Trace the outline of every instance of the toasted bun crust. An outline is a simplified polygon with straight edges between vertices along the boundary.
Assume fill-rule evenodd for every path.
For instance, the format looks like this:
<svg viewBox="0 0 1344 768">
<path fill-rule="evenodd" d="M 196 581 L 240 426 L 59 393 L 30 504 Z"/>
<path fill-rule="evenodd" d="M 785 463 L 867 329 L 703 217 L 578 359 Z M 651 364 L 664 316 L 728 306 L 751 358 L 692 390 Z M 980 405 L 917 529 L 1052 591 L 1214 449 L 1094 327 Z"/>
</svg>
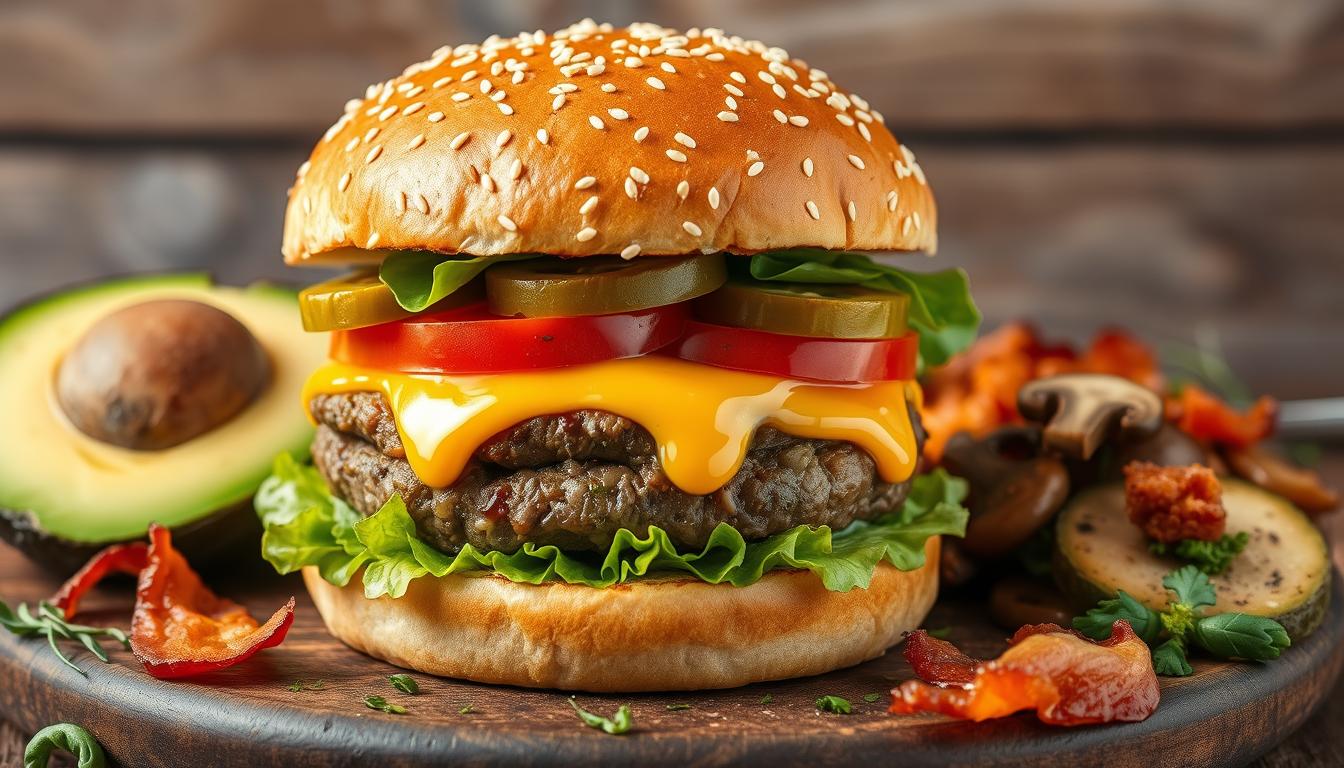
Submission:
<svg viewBox="0 0 1344 768">
<path fill-rule="evenodd" d="M 828 592 L 816 576 L 806 571 L 774 571 L 745 589 L 678 578 L 640 582 L 603 589 L 562 584 L 526 585 L 489 575 L 417 579 L 401 599 L 366 600 L 357 579 L 343 589 L 329 584 L 311 567 L 304 569 L 304 580 L 330 632 L 351 647 L 400 666 L 431 674 L 497 684 L 602 692 L 715 689 L 823 673 L 877 657 L 923 620 L 936 598 L 939 545 L 936 536 L 926 544 L 927 565 L 905 573 L 883 562 L 868 589 Z"/>
<path fill-rule="evenodd" d="M 919 164 L 862 98 L 839 88 L 822 72 L 776 48 L 706 29 L 682 33 L 647 24 L 621 29 L 585 22 L 551 35 L 539 33 L 441 49 L 392 80 L 371 86 L 363 99 L 353 99 L 300 169 L 288 201 L 283 250 L 288 264 L 379 261 L 388 248 L 482 255 L 523 252 L 578 256 L 612 253 L 658 255 L 723 250 L 746 253 L 774 248 L 812 246 L 835 249 L 935 250 L 936 206 Z"/>
</svg>

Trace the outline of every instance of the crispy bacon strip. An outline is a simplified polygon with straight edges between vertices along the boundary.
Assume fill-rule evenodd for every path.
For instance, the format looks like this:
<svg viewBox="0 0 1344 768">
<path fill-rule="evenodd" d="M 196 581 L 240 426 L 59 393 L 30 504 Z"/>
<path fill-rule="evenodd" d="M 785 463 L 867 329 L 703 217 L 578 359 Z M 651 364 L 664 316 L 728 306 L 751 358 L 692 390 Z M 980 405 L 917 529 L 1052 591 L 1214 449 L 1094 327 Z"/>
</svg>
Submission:
<svg viewBox="0 0 1344 768">
<path fill-rule="evenodd" d="M 67 618 L 74 616 L 78 610 L 79 602 L 87 592 L 112 573 L 123 573 L 134 576 L 147 566 L 148 546 L 141 542 L 112 545 L 95 554 L 82 568 L 67 580 L 52 599 L 52 603 L 63 611 Z"/>
<path fill-rule="evenodd" d="M 1273 398 L 1262 396 L 1245 412 L 1239 413 L 1226 403 L 1196 385 L 1188 384 L 1178 394 L 1167 399 L 1167 418 L 1183 431 L 1200 441 L 1238 448 L 1247 448 L 1263 440 L 1272 433 L 1276 422 L 1278 406 Z"/>
<path fill-rule="evenodd" d="M 1158 706 L 1160 693 L 1149 650 L 1124 620 L 1117 620 L 1107 641 L 1094 642 L 1054 624 L 1032 625 L 1020 629 L 1011 640 L 1011 647 L 995 660 L 976 662 L 919 631 L 908 638 L 905 656 L 921 679 L 908 681 L 892 691 L 893 703 L 889 711 L 898 715 L 931 712 L 977 721 L 1006 716 L 1027 709 L 1035 710 L 1040 721 L 1054 725 L 1079 725 L 1147 719 Z"/>
<path fill-rule="evenodd" d="M 150 542 L 147 567 L 140 573 L 130 637 L 132 650 L 152 676 L 163 678 L 176 678 L 196 675 L 236 665 L 263 649 L 278 645 L 283 641 L 293 620 L 295 601 L 293 597 L 264 624 L 258 625 L 243 606 L 217 596 L 206 587 L 184 558 L 172 548 L 170 530 L 154 524 L 149 530 Z"/>
</svg>

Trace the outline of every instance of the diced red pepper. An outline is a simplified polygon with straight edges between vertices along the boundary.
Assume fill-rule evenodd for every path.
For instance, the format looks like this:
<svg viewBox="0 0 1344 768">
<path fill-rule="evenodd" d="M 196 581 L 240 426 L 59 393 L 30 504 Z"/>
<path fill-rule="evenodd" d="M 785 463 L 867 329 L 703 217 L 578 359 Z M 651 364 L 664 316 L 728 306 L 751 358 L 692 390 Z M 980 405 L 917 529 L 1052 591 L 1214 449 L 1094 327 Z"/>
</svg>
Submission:
<svg viewBox="0 0 1344 768">
<path fill-rule="evenodd" d="M 1247 448 L 1263 440 L 1273 432 L 1279 407 L 1273 398 L 1262 396 L 1247 411 L 1239 413 L 1225 402 L 1196 385 L 1186 384 L 1178 395 L 1167 399 L 1167 418 L 1179 428 L 1197 440 L 1237 448 Z"/>
<path fill-rule="evenodd" d="M 148 548 L 142 541 L 133 543 L 112 545 L 95 554 L 81 569 L 67 580 L 52 599 L 52 603 L 64 613 L 67 618 L 73 617 L 83 596 L 107 576 L 113 573 L 123 573 L 134 576 L 140 573 L 147 566 Z"/>
<path fill-rule="evenodd" d="M 170 531 L 155 524 L 149 530 L 150 542 L 147 567 L 140 573 L 136 604 L 130 636 L 132 650 L 151 675 L 160 678 L 175 678 L 196 675 L 236 665 L 263 649 L 281 644 L 292 623 L 295 605 L 294 597 L 261 626 L 240 604 L 217 596 L 206 587 L 184 558 L 172 548 Z"/>
<path fill-rule="evenodd" d="M 893 701 L 890 711 L 897 714 L 932 712 L 978 721 L 1005 716 L 1032 708 L 1042 722 L 1054 725 L 1078 725 L 1147 719 L 1158 706 L 1160 693 L 1149 649 L 1125 621 L 1114 622 L 1110 639 L 1098 643 L 1052 624 L 1026 626 L 1016 633 L 1008 650 L 994 660 L 977 662 L 927 636 L 922 630 L 911 635 L 904 654 L 922 680 L 911 680 L 892 691 Z"/>
</svg>

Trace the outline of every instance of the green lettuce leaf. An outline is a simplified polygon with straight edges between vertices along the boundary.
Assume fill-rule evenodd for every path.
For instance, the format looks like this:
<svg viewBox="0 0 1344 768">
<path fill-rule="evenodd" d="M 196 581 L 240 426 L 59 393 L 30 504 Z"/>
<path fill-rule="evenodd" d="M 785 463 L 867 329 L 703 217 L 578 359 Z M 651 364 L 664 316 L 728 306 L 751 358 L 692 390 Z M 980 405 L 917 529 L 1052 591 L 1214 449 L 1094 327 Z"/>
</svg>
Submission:
<svg viewBox="0 0 1344 768">
<path fill-rule="evenodd" d="M 343 586 L 362 568 L 365 594 L 370 598 L 402 596 L 415 578 L 489 570 L 516 582 L 539 584 L 550 580 L 602 588 L 665 572 L 688 573 L 708 583 L 753 584 L 767 571 L 778 568 L 804 568 L 816 574 L 830 591 L 867 587 L 878 564 L 884 560 L 905 571 L 924 565 L 924 544 L 931 535 L 963 535 L 968 514 L 960 504 L 966 493 L 966 483 L 940 470 L 915 478 L 908 501 L 899 512 L 873 522 L 857 522 L 834 534 L 828 527 L 800 526 L 760 541 L 748 542 L 731 526 L 719 524 L 702 550 L 680 553 L 664 531 L 654 526 L 643 536 L 621 529 L 606 553 L 570 553 L 553 546 L 526 544 L 514 553 L 482 552 L 469 545 L 455 555 L 446 554 L 421 541 L 403 501 L 395 495 L 374 515 L 361 519 L 344 503 L 330 496 L 316 470 L 283 455 L 256 498 L 258 513 L 266 529 L 262 544 L 263 556 L 282 574 L 313 564 L 329 582 Z"/>
<path fill-rule="evenodd" d="M 928 366 L 939 365 L 974 342 L 981 320 L 981 315 L 970 294 L 968 277 L 962 269 L 955 269 L 926 273 L 911 272 L 876 262 L 863 254 L 812 248 L 762 252 L 752 256 L 749 269 L 753 278 L 766 281 L 860 285 L 875 290 L 907 294 L 910 298 L 909 325 L 920 333 L 920 352 L 922 364 Z"/>
<path fill-rule="evenodd" d="M 459 259 L 428 251 L 398 251 L 387 256 L 380 266 L 379 275 L 381 281 L 388 286 L 400 307 L 411 312 L 421 312 L 464 286 L 492 264 L 507 261 L 535 258 L 536 254 L 512 254 Z"/>
</svg>

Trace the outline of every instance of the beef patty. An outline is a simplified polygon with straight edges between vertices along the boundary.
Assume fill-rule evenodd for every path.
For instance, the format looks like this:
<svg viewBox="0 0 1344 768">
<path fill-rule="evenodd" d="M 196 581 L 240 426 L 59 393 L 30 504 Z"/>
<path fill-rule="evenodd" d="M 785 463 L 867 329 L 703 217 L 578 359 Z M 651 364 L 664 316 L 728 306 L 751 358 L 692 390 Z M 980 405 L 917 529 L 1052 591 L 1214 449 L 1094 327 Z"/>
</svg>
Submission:
<svg viewBox="0 0 1344 768">
<path fill-rule="evenodd" d="M 750 541 L 804 524 L 842 529 L 857 519 L 872 519 L 899 508 L 908 493 L 908 483 L 884 483 L 877 478 L 873 458 L 852 443 L 798 438 L 764 426 L 756 431 L 740 470 L 722 488 L 706 496 L 689 495 L 673 485 L 662 470 L 653 437 L 637 423 L 607 412 L 590 410 L 531 418 L 499 434 L 479 447 L 456 483 L 449 488 L 430 488 L 410 468 L 387 401 L 378 393 L 316 395 L 310 405 L 319 425 L 312 451 L 316 465 L 334 491 L 365 516 L 375 513 L 394 493 L 401 494 L 423 540 L 450 554 L 468 543 L 480 550 L 516 551 L 525 541 L 572 550 L 605 550 L 622 527 L 643 536 L 649 526 L 660 526 L 680 548 L 701 548 L 719 523 L 728 523 Z M 925 435 L 911 408 L 920 447 Z"/>
</svg>

